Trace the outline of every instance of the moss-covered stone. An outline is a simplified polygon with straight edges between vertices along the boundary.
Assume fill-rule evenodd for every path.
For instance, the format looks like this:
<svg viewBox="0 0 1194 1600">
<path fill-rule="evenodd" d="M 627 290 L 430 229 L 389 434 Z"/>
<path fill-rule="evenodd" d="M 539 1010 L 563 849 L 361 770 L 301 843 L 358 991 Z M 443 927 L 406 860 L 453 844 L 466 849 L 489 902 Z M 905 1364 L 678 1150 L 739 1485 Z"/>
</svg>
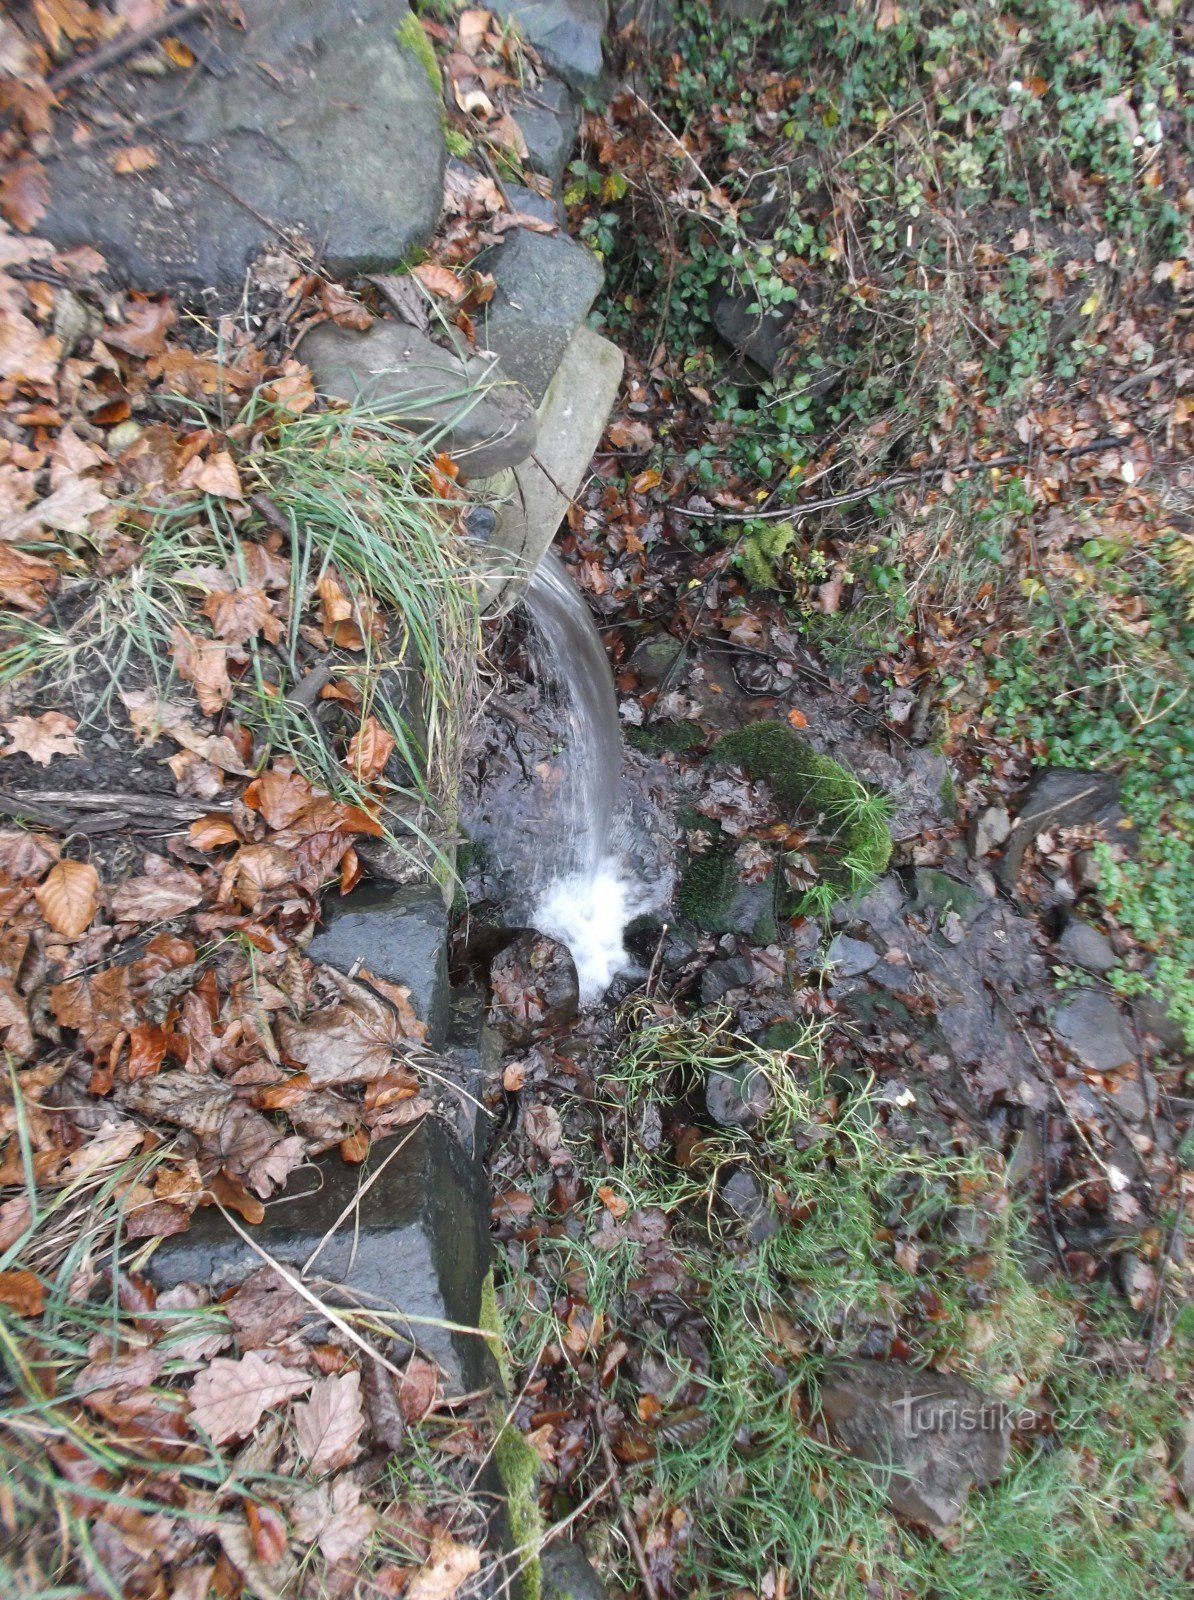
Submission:
<svg viewBox="0 0 1194 1600">
<path fill-rule="evenodd" d="M 715 850 L 691 858 L 681 878 L 677 899 L 682 913 L 699 927 L 709 932 L 720 933 L 731 931 L 732 923 L 731 914 L 738 891 L 737 865 L 733 855 L 722 850 Z"/>
<path fill-rule="evenodd" d="M 443 82 L 439 65 L 431 42 L 414 12 L 409 12 L 395 31 L 399 43 L 413 53 L 419 60 L 437 97 L 442 97 Z"/>
<path fill-rule="evenodd" d="M 539 1553 L 545 1527 L 539 1505 L 539 1457 L 514 1424 L 506 1420 L 503 1397 L 493 1402 L 492 1415 L 498 1430 L 492 1459 L 505 1491 L 509 1533 L 523 1569 L 514 1589 L 520 1600 L 541 1600 L 542 1580 Z M 498 1365 L 502 1390 L 508 1395 L 512 1382 L 506 1350 L 502 1318 L 491 1268 L 482 1287 L 479 1325 Z"/>
<path fill-rule="evenodd" d="M 679 752 L 691 749 L 700 744 L 704 736 L 700 727 L 691 722 L 666 719 L 636 728 L 627 728 L 625 737 L 632 747 L 649 754 L 657 754 L 669 751 Z"/>
<path fill-rule="evenodd" d="M 731 762 L 742 767 L 752 779 L 766 781 L 781 806 L 815 816 L 833 837 L 831 857 L 824 870 L 825 878 L 856 891 L 879 875 L 887 866 L 892 848 L 884 801 L 870 792 L 855 775 L 835 760 L 817 752 L 783 723 L 760 722 L 726 733 L 717 740 L 709 754 L 709 760 Z"/>
</svg>

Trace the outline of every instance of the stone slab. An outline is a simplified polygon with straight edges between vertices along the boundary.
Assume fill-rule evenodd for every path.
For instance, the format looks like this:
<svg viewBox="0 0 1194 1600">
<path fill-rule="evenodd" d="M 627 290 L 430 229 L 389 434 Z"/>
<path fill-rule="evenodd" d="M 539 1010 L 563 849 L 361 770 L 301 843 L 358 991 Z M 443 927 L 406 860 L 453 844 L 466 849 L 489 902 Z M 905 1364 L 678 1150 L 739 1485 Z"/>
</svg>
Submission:
<svg viewBox="0 0 1194 1600">
<path fill-rule="evenodd" d="M 492 560 L 485 603 L 490 614 L 504 614 L 518 599 L 552 539 L 589 468 L 620 386 L 624 362 L 621 350 L 584 326 L 576 330 L 538 411 L 538 442 L 533 457 L 501 478 L 479 487 L 489 496 L 497 512 L 497 523 L 488 547 Z"/>
<path fill-rule="evenodd" d="M 423 35 L 403 0 L 240 0 L 247 27 L 241 32 L 215 14 L 215 45 L 192 69 L 158 79 L 137 77 L 127 138 L 97 137 L 72 145 L 70 116 L 56 118 L 57 146 L 45 161 L 52 201 L 38 231 L 60 247 L 90 244 L 103 253 L 116 280 L 151 291 L 239 293 L 249 261 L 265 248 L 278 248 L 287 229 L 305 235 L 331 273 L 342 276 L 393 265 L 431 236 L 441 207 L 444 157 L 440 94 L 417 47 Z M 150 144 L 158 165 L 138 175 L 116 176 L 111 165 L 115 148 L 136 143 Z M 90 127 L 92 110 L 111 114 L 112 102 L 87 85 L 66 102 Z M 114 76 L 102 86 L 124 107 L 133 93 Z M 399 42 L 399 29 L 418 32 L 414 47 Z"/>
<path fill-rule="evenodd" d="M 360 402 L 414 429 L 435 429 L 437 446 L 449 452 L 469 478 L 487 478 L 526 459 L 535 447 L 537 428 L 534 406 L 498 360 L 465 359 L 405 322 L 383 319 L 364 332 L 323 323 L 304 337 L 295 354 L 311 368 L 317 388 L 324 394 L 350 402 Z"/>
<path fill-rule="evenodd" d="M 428 1024 L 428 1041 L 436 1050 L 442 1046 L 447 1033 L 450 997 L 446 948 L 448 914 L 438 885 L 401 886 L 385 883 L 363 883 L 345 898 L 331 892 L 323 901 L 322 922 L 307 947 L 307 955 L 348 975 L 360 963 L 380 978 L 410 987 L 410 1001 L 420 1019 Z"/>
<path fill-rule="evenodd" d="M 590 93 L 600 85 L 603 69 L 602 39 L 608 20 L 609 0 L 492 0 L 491 9 L 504 20 L 516 22 L 527 39 L 534 45 L 545 65 L 581 94 Z"/>
<path fill-rule="evenodd" d="M 499 356 L 505 376 L 523 385 L 536 405 L 540 405 L 577 327 L 582 325 L 603 283 L 603 269 L 592 252 L 564 234 L 550 235 L 517 228 L 498 247 L 482 255 L 477 265 L 495 276 L 495 294 L 483 309 L 477 323 L 478 342 Z"/>
<path fill-rule="evenodd" d="M 357 1304 L 403 1313 L 410 1339 L 440 1364 L 449 1390 L 460 1394 L 495 1383 L 494 1362 L 483 1337 L 438 1326 L 447 1321 L 468 1329 L 479 1327 L 482 1286 L 489 1267 L 489 1194 L 482 1174 L 438 1120 L 428 1118 L 375 1146 L 364 1166 L 350 1166 L 335 1153 L 317 1161 L 319 1183 L 313 1183 L 311 1168 L 299 1169 L 292 1192 L 267 1207 L 264 1222 L 245 1231 L 274 1259 L 298 1271 L 306 1283 L 334 1304 Z M 189 1231 L 162 1240 L 149 1262 L 149 1275 L 161 1287 L 192 1281 L 221 1293 L 261 1265 L 261 1258 L 229 1226 L 220 1210 L 197 1211 Z M 349 1207 L 349 1214 L 320 1250 L 321 1241 Z M 404 1324 L 391 1318 L 386 1321 L 401 1336 Z"/>
</svg>

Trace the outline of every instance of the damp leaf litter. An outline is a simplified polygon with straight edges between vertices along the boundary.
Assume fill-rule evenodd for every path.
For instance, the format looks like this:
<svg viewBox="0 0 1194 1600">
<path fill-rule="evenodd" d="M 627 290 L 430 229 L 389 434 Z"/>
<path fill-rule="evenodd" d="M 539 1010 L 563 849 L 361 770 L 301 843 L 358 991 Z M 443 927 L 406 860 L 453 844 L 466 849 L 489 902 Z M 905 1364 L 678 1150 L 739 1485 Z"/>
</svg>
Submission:
<svg viewBox="0 0 1194 1600">
<path fill-rule="evenodd" d="M 272 0 L 39 2 L 0 17 L 0 1374 L 0 1588 L 17 1596 L 667 1600 L 915 1599 L 1078 1600 L 1187 1594 L 1194 1512 L 1191 1250 L 1190 574 L 1190 19 L 1170 4 L 782 4 Z"/>
</svg>

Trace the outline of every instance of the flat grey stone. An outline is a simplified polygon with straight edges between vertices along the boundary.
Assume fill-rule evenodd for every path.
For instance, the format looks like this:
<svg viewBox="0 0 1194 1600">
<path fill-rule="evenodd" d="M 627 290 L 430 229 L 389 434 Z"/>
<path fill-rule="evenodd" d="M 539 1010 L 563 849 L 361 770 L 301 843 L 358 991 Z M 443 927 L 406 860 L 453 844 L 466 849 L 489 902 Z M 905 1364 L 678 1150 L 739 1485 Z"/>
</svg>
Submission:
<svg viewBox="0 0 1194 1600">
<path fill-rule="evenodd" d="M 914 902 L 918 910 L 943 919 L 951 910 L 967 923 L 973 922 L 981 913 L 989 902 L 989 898 L 978 889 L 939 869 L 925 867 L 914 872 Z"/>
<path fill-rule="evenodd" d="M 1130 842 L 1131 834 L 1122 825 L 1126 820 L 1119 803 L 1121 783 L 1117 776 L 1077 769 L 1047 768 L 1035 775 L 1025 790 L 997 873 L 1003 887 L 1009 892 L 1013 892 L 1025 851 L 1039 833 L 1052 828 L 1080 826 L 1099 826 L 1111 841 Z"/>
<path fill-rule="evenodd" d="M 881 961 L 878 952 L 867 942 L 838 933 L 831 942 L 826 952 L 826 965 L 832 967 L 835 977 L 846 978 L 860 976 L 870 971 Z"/>
<path fill-rule="evenodd" d="M 323 921 L 307 947 L 309 957 L 347 974 L 361 963 L 379 978 L 409 987 L 411 1005 L 428 1027 L 428 1042 L 438 1050 L 446 1037 L 450 998 L 446 953 L 447 913 L 441 891 L 436 885 L 416 886 L 364 883 L 345 898 L 333 893 L 325 897 L 322 909 Z"/>
<path fill-rule="evenodd" d="M 532 90 L 528 90 L 524 100 L 515 104 L 513 114 L 528 146 L 527 162 L 531 169 L 549 178 L 558 202 L 562 194 L 564 173 L 579 132 L 579 107 L 564 83 L 548 78 Z"/>
<path fill-rule="evenodd" d="M 1067 963 L 1099 975 L 1107 972 L 1116 965 L 1117 958 L 1110 941 L 1105 934 L 1079 918 L 1068 923 L 1057 942 L 1059 951 Z"/>
<path fill-rule="evenodd" d="M 1171 1015 L 1163 997 L 1151 993 L 1135 997 L 1132 1003 L 1133 1012 L 1142 1030 L 1154 1036 L 1167 1051 L 1182 1051 L 1185 1046 L 1185 1036 L 1182 1024 Z"/>
<path fill-rule="evenodd" d="M 766 1075 L 758 1066 L 740 1064 L 731 1070 L 709 1072 L 705 1084 L 705 1106 L 710 1119 L 720 1127 L 751 1127 L 772 1107 L 774 1097 Z"/>
<path fill-rule="evenodd" d="M 733 1170 L 718 1187 L 718 1198 L 722 1205 L 739 1220 L 749 1242 L 757 1244 L 774 1235 L 779 1229 L 778 1219 L 755 1178 L 742 1166 Z"/>
<path fill-rule="evenodd" d="M 608 1600 L 607 1589 L 577 1545 L 558 1539 L 547 1546 L 541 1554 L 542 1593 L 545 1600 Z"/>
<path fill-rule="evenodd" d="M 1115 1004 L 1108 996 L 1089 990 L 1081 993 L 1057 1010 L 1051 1021 L 1052 1031 L 1088 1070 L 1102 1072 L 1113 1071 L 1136 1060 L 1136 1048 L 1124 1019 Z"/>
<path fill-rule="evenodd" d="M 500 245 L 480 256 L 477 265 L 495 276 L 495 296 L 483 307 L 477 325 L 478 342 L 501 357 L 503 375 L 525 386 L 536 406 L 542 401 L 575 331 L 582 325 L 603 282 L 603 270 L 593 253 L 564 234 L 548 235 L 519 228 L 512 231 Z"/>
<path fill-rule="evenodd" d="M 506 612 L 521 596 L 532 572 L 542 558 L 587 473 L 620 386 L 624 362 L 620 349 L 582 325 L 576 331 L 538 409 L 538 440 L 533 458 L 480 486 L 497 512 L 497 527 L 489 546 L 494 558 L 485 604 L 492 615 Z"/>
<path fill-rule="evenodd" d="M 748 309 L 759 303 L 751 290 L 720 292 L 712 302 L 712 319 L 717 330 L 726 343 L 770 374 L 774 372 L 786 349 L 785 335 L 791 320 L 791 313 Z"/>
<path fill-rule="evenodd" d="M 321 1184 L 313 1186 L 311 1170 L 299 1171 L 292 1193 L 267 1207 L 264 1222 L 245 1231 L 275 1260 L 298 1271 L 307 1284 L 334 1304 L 355 1304 L 401 1313 L 412 1320 L 387 1319 L 387 1325 L 433 1357 L 443 1369 L 449 1387 L 458 1394 L 489 1386 L 495 1379 L 493 1359 L 483 1338 L 443 1328 L 444 1321 L 475 1329 L 480 1319 L 482 1286 L 489 1266 L 489 1194 L 481 1172 L 437 1119 L 429 1117 L 375 1146 L 364 1166 L 351 1166 L 334 1153 L 317 1161 Z M 196 1212 L 189 1231 L 168 1237 L 157 1246 L 149 1265 L 150 1276 L 161 1287 L 191 1281 L 221 1292 L 261 1265 L 261 1258 L 229 1226 L 215 1207 Z M 308 1267 L 307 1262 L 336 1223 L 340 1224 Z M 366 1188 L 371 1172 L 380 1175 Z"/>
<path fill-rule="evenodd" d="M 526 38 L 534 45 L 545 65 L 581 94 L 597 89 L 603 72 L 602 39 L 608 19 L 608 0 L 492 0 L 491 9 L 504 20 L 517 22 Z"/>
<path fill-rule="evenodd" d="M 393 265 L 431 236 L 441 208 L 444 155 L 440 96 L 417 52 L 400 43 L 396 30 L 414 20 L 403 0 L 241 0 L 247 28 L 235 30 L 217 12 L 205 25 L 215 30 L 217 71 L 200 62 L 185 72 L 134 80 L 137 117 L 123 140 L 97 136 L 88 143 L 71 143 L 71 111 L 91 125 L 91 107 L 110 115 L 112 107 L 95 85 L 81 86 L 55 125 L 56 147 L 45 160 L 52 201 L 37 230 L 60 247 L 88 244 L 102 251 L 116 280 L 147 290 L 239 292 L 250 260 L 292 231 L 306 236 L 330 272 L 341 276 Z M 111 156 L 121 144 L 149 143 L 158 165 L 140 175 L 116 176 Z M 111 75 L 102 85 L 122 100 L 133 93 Z"/>
<path fill-rule="evenodd" d="M 485 478 L 524 461 L 534 450 L 538 431 L 535 413 L 525 394 L 510 380 L 501 363 L 476 358 L 466 361 L 405 322 L 380 320 L 364 333 L 325 322 L 306 335 L 297 349 L 298 358 L 309 365 L 320 392 L 347 401 L 359 401 L 414 429 L 436 429 L 444 448 L 470 478 Z"/>
<path fill-rule="evenodd" d="M 920 1370 L 902 1363 L 861 1360 L 829 1368 L 821 1380 L 821 1408 L 832 1435 L 842 1449 L 879 1469 L 890 1506 L 898 1515 L 940 1531 L 957 1520 L 971 1486 L 992 1484 L 1006 1468 L 1010 1450 L 1010 1424 L 1003 1405 L 951 1374 Z"/>
<path fill-rule="evenodd" d="M 984 857 L 1005 843 L 1011 832 L 1011 818 L 1003 806 L 990 806 L 985 808 L 973 819 L 968 836 L 970 854 L 977 859 Z"/>
</svg>

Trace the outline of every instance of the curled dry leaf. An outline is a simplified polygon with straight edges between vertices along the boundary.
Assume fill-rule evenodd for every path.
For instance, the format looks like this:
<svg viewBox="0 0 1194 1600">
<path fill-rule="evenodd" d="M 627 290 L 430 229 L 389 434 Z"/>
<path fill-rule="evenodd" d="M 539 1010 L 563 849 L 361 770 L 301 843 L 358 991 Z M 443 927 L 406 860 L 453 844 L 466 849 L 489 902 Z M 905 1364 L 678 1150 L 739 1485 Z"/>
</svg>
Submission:
<svg viewBox="0 0 1194 1600">
<path fill-rule="evenodd" d="M 37 717 L 19 716 L 0 724 L 12 741 L 1 753 L 6 756 L 22 753 L 39 765 L 48 765 L 55 756 L 74 756 L 80 754 L 78 742 L 75 736 L 77 721 L 59 712 L 47 712 Z"/>
<path fill-rule="evenodd" d="M 59 858 L 61 847 L 57 841 L 47 836 L 18 829 L 0 830 L 0 871 L 14 881 L 35 881 L 41 878 L 47 869 Z"/>
<path fill-rule="evenodd" d="M 240 835 L 229 817 L 217 813 L 213 813 L 197 819 L 189 826 L 187 838 L 191 847 L 203 851 L 209 851 L 226 844 L 238 842 Z"/>
<path fill-rule="evenodd" d="M 185 470 L 180 480 L 185 487 L 197 488 L 204 493 L 220 498 L 238 500 L 242 498 L 242 488 L 238 472 L 232 456 L 227 452 L 218 452 L 207 459 L 195 473 Z"/>
<path fill-rule="evenodd" d="M 434 1364 L 414 1354 L 410 1359 L 397 1386 L 397 1396 L 405 1422 L 411 1424 L 421 1421 L 431 1410 L 437 1400 L 439 1381 L 439 1370 Z"/>
<path fill-rule="evenodd" d="M 479 1571 L 481 1563 L 480 1551 L 447 1535 L 439 1535 L 432 1542 L 428 1559 L 411 1580 L 406 1591 L 406 1600 L 451 1600 L 467 1579 Z"/>
<path fill-rule="evenodd" d="M 164 734 L 190 752 L 226 772 L 247 777 L 251 772 L 233 740 L 227 735 L 218 736 L 202 731 L 192 722 L 183 708 L 161 699 L 150 691 L 125 691 L 122 696 L 135 733 L 142 739 L 153 740 Z"/>
<path fill-rule="evenodd" d="M 91 864 L 69 860 L 59 860 L 35 892 L 42 914 L 53 930 L 67 938 L 77 938 L 90 925 L 97 911 L 100 878 Z"/>
<path fill-rule="evenodd" d="M 344 763 L 358 779 L 369 779 L 381 774 L 395 747 L 395 739 L 374 716 L 368 716 L 350 740 Z"/>
<path fill-rule="evenodd" d="M 226 646 L 221 643 L 196 636 L 180 623 L 175 622 L 172 635 L 172 652 L 180 675 L 193 684 L 200 707 L 209 716 L 217 715 L 232 696 L 232 688 L 228 673 Z"/>
<path fill-rule="evenodd" d="M 359 1454 L 359 1438 L 365 1424 L 360 1388 L 360 1373 L 352 1371 L 341 1375 L 330 1375 L 316 1382 L 308 1399 L 294 1407 L 294 1423 L 297 1442 L 312 1475 L 317 1476 L 349 1465 Z"/>
<path fill-rule="evenodd" d="M 158 165 L 158 157 L 152 147 L 145 144 L 137 144 L 116 150 L 112 158 L 112 169 L 118 175 L 127 176 L 151 170 Z"/>
<path fill-rule="evenodd" d="M 244 644 L 263 632 L 270 643 L 278 643 L 282 637 L 282 625 L 264 591 L 257 587 L 236 588 L 230 593 L 215 592 L 209 595 L 202 609 L 212 621 L 214 630 L 218 637 L 234 645 Z"/>
<path fill-rule="evenodd" d="M 32 1272 L 22 1269 L 0 1271 L 0 1303 L 10 1307 L 20 1316 L 35 1317 L 41 1314 L 44 1304 L 44 1288 L 40 1281 Z"/>
<path fill-rule="evenodd" d="M 48 207 L 50 196 L 50 187 L 44 167 L 37 160 L 21 160 L 9 167 L 0 178 L 0 207 L 8 220 L 23 233 L 32 233 Z"/>
<path fill-rule="evenodd" d="M 448 268 L 433 262 L 427 262 L 413 268 L 414 274 L 430 292 L 455 304 L 463 300 L 467 292 L 467 287 L 454 272 Z"/>
<path fill-rule="evenodd" d="M 311 1388 L 312 1377 L 301 1370 L 270 1362 L 254 1351 L 238 1359 L 218 1357 L 196 1378 L 190 1393 L 192 1422 L 217 1444 L 250 1434 L 267 1410 Z"/>
<path fill-rule="evenodd" d="M 23 611 L 36 612 L 43 610 L 59 577 L 57 568 L 50 562 L 0 543 L 0 599 L 7 605 Z"/>
</svg>

